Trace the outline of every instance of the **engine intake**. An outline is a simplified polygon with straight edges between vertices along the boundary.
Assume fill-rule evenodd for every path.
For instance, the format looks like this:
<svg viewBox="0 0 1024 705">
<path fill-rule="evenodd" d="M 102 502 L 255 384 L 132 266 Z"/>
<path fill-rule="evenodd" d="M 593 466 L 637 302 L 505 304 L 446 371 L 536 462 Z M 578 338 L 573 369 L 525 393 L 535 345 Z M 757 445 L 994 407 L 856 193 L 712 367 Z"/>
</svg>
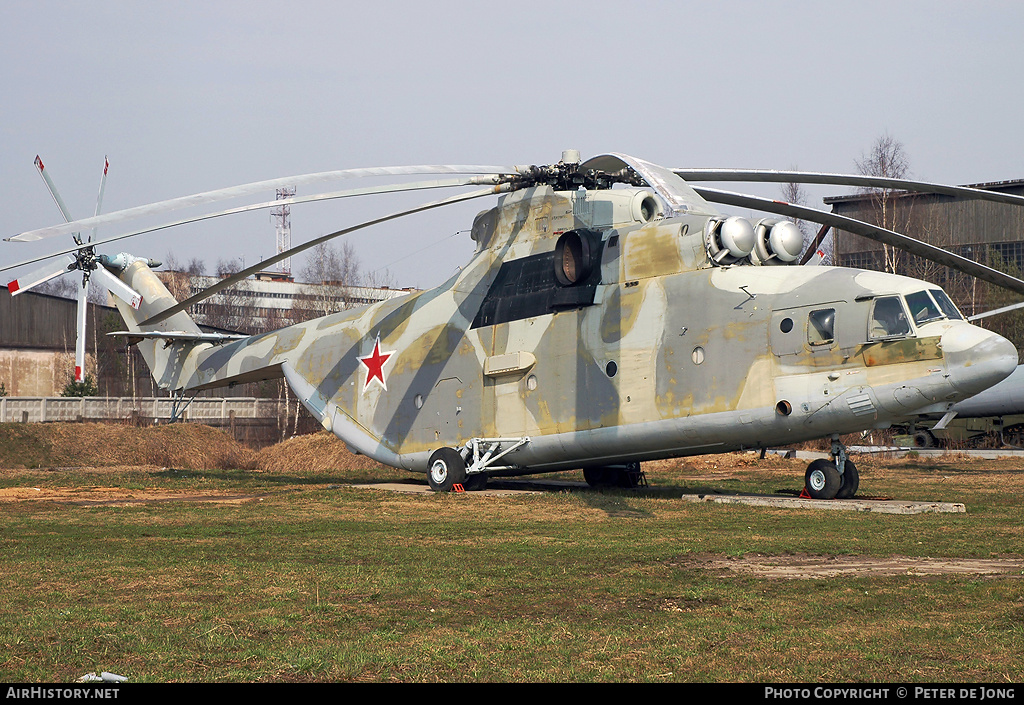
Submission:
<svg viewBox="0 0 1024 705">
<path fill-rule="evenodd" d="M 747 219 L 737 216 L 732 216 L 725 219 L 710 219 L 705 228 L 705 242 L 708 254 L 715 264 L 726 265 L 735 263 L 751 255 L 756 243 L 756 238 L 753 225 Z"/>
<path fill-rule="evenodd" d="M 754 227 L 756 236 L 756 240 L 753 250 L 752 261 L 756 258 L 756 262 L 765 265 L 778 265 L 794 263 L 799 258 L 804 246 L 803 235 L 797 225 L 791 221 L 778 219 L 767 218 L 758 221 Z"/>
</svg>

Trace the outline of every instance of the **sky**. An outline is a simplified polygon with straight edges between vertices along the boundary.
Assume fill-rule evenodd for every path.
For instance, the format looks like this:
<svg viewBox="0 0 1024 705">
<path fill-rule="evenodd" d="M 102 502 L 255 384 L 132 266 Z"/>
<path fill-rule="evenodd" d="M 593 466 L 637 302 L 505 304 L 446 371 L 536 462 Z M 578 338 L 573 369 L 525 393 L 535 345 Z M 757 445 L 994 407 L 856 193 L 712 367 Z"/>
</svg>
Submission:
<svg viewBox="0 0 1024 705">
<path fill-rule="evenodd" d="M 1023 2 L 827 2 L 642 1 L 392 2 L 64 2 L 0 0 L 0 184 L 4 197 L 2 236 L 63 222 L 32 162 L 40 154 L 75 218 L 93 215 L 104 155 L 111 160 L 103 212 L 259 180 L 338 169 L 418 164 L 547 164 L 571 148 L 587 156 L 619 151 L 670 167 L 729 167 L 849 172 L 882 134 L 902 142 L 915 179 L 957 184 L 1024 178 L 1024 133 L 1018 125 L 1024 112 Z M 476 213 L 495 204 L 492 197 L 376 226 L 350 237 L 365 272 L 388 273 L 395 286 L 431 287 L 445 281 L 473 252 L 468 230 Z M 131 239 L 113 248 L 156 259 L 202 259 L 212 272 L 219 260 L 240 260 L 247 266 L 276 253 L 274 224 L 267 210 Z M 377 216 L 446 195 L 435 191 L 292 207 L 292 245 Z M 0 242 L 0 267 L 71 245 L 65 236 L 37 243 Z M 778 198 L 779 186 L 714 185 Z M 838 189 L 807 188 L 812 208 Z M 351 182 L 317 188 L 316 192 L 368 184 Z M 25 269 L 0 273 L 5 282 Z M 247 202 L 274 199 L 271 191 Z M 111 225 L 100 238 L 121 232 Z"/>
</svg>

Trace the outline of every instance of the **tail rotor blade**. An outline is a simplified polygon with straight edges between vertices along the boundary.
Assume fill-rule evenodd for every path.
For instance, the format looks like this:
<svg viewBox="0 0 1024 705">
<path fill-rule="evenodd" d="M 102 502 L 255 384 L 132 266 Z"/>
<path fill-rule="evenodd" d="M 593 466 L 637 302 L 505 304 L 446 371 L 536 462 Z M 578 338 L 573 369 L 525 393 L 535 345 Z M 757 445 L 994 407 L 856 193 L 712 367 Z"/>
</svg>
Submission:
<svg viewBox="0 0 1024 705">
<path fill-rule="evenodd" d="M 40 157 L 37 155 L 34 160 L 34 164 L 38 172 L 43 179 L 46 186 L 50 194 L 66 222 L 70 222 L 73 220 L 65 203 L 56 188 L 56 187 L 44 165 Z"/>
<path fill-rule="evenodd" d="M 69 210 L 56 188 L 56 187 L 38 154 L 34 159 L 34 164 L 38 172 L 43 179 L 46 186 L 50 194 L 61 213 L 66 223 L 70 223 L 73 219 L 70 214 Z M 75 241 L 81 243 L 80 234 L 77 232 L 72 232 Z"/>
<path fill-rule="evenodd" d="M 102 204 L 109 165 L 109 160 L 105 155 L 104 162 L 104 167 L 102 173 L 94 216 L 99 216 L 102 208 Z M 96 230 L 95 226 L 91 231 L 88 241 L 91 243 L 96 234 Z"/>
<path fill-rule="evenodd" d="M 20 294 L 68 272 L 75 263 L 75 259 L 71 257 L 66 257 L 59 263 L 48 263 L 44 266 L 10 281 L 7 286 L 12 296 Z"/>
<path fill-rule="evenodd" d="M 75 354 L 75 381 L 81 383 L 84 378 L 85 356 L 88 280 L 83 277 L 83 281 L 79 287 L 77 299 L 76 351 Z"/>
<path fill-rule="evenodd" d="M 99 284 L 105 287 L 112 293 L 137 311 L 142 303 L 142 295 L 137 292 L 107 270 L 102 265 L 98 265 L 93 271 L 91 276 L 95 278 Z"/>
</svg>

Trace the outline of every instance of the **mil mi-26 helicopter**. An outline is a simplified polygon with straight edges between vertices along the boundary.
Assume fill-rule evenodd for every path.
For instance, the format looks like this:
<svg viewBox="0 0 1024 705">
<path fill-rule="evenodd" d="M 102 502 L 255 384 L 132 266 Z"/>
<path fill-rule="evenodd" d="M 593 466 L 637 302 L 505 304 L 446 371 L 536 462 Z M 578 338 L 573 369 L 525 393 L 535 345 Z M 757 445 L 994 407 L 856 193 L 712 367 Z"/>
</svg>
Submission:
<svg viewBox="0 0 1024 705">
<path fill-rule="evenodd" d="M 124 254 L 97 260 L 143 298 L 138 309 L 117 299 L 129 342 L 138 344 L 159 386 L 181 399 L 200 390 L 282 377 L 312 415 L 355 452 L 387 465 L 425 474 L 436 491 L 483 488 L 488 477 L 582 469 L 589 484 L 635 484 L 641 461 L 769 447 L 831 436 L 832 460 L 814 460 L 805 472 L 806 489 L 815 498 L 852 497 L 860 478 L 838 435 L 886 426 L 911 414 L 940 412 L 1010 375 L 1018 356 L 1010 341 L 967 322 L 939 286 L 907 277 L 840 267 L 799 265 L 804 239 L 793 222 L 776 217 L 755 220 L 721 214 L 712 201 L 820 222 L 896 245 L 1024 295 L 1024 282 L 945 251 L 872 225 L 796 205 L 691 186 L 673 170 L 618 153 L 583 161 L 570 149 L 556 165 L 526 167 L 408 167 L 331 173 L 348 176 L 437 172 L 471 174 L 463 178 L 352 190 L 257 204 L 201 217 L 290 203 L 440 186 L 486 184 L 486 188 L 395 213 L 317 238 L 243 271 L 184 301 L 177 303 L 143 259 Z M 462 270 L 432 290 L 340 312 L 262 335 L 229 342 L 203 333 L 184 310 L 254 272 L 328 239 L 402 215 L 498 193 L 497 204 L 477 215 L 471 230 L 476 252 Z M 10 240 L 37 239 L 286 184 L 315 183 L 325 175 L 308 175 L 225 189 L 21 234 Z M 677 170 L 696 179 L 831 182 L 833 175 Z M 850 176 L 844 183 L 949 192 L 1024 204 L 1024 199 L 972 189 Z M 91 243 L 93 247 L 146 229 Z M 80 244 L 55 256 L 81 251 Z"/>
</svg>

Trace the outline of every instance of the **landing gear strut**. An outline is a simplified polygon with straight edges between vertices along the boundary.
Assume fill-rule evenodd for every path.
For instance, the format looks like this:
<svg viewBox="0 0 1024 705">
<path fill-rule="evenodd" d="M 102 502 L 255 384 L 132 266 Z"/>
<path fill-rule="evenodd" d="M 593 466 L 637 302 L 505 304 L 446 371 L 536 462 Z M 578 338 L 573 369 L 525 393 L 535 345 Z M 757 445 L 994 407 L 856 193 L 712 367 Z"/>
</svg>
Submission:
<svg viewBox="0 0 1024 705">
<path fill-rule="evenodd" d="M 859 474 L 855 465 L 847 456 L 845 447 L 840 441 L 838 435 L 833 435 L 832 442 L 831 460 L 819 459 L 810 463 L 805 474 L 805 488 L 813 499 L 848 499 L 854 497 L 859 487 Z"/>
</svg>

